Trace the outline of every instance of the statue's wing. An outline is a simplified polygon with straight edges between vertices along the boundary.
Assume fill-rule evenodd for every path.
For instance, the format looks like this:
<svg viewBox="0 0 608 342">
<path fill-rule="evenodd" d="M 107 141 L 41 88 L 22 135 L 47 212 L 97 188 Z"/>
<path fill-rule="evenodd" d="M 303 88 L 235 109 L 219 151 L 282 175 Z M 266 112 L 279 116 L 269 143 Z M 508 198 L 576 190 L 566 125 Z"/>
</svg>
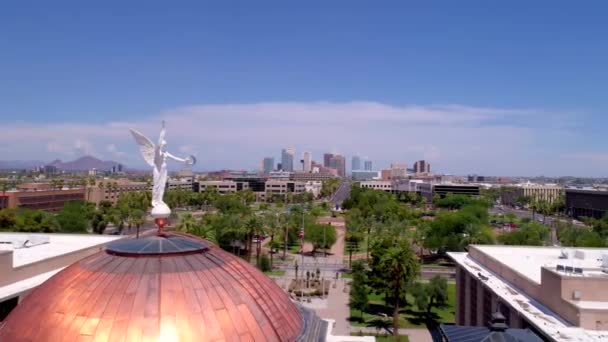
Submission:
<svg viewBox="0 0 608 342">
<path fill-rule="evenodd" d="M 142 155 L 147 164 L 154 167 L 155 148 L 154 144 L 146 137 L 141 133 L 130 128 L 130 131 L 139 146 Z"/>
</svg>

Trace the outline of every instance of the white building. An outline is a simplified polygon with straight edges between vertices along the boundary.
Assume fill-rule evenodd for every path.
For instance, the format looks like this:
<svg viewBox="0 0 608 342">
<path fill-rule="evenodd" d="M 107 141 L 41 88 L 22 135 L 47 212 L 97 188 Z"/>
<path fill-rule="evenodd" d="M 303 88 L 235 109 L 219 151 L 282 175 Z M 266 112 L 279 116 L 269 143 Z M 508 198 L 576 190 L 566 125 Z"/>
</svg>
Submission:
<svg viewBox="0 0 608 342">
<path fill-rule="evenodd" d="M 212 180 L 208 181 L 199 181 L 199 191 L 202 192 L 211 189 L 216 189 L 218 193 L 223 194 L 232 193 L 237 192 L 238 182 L 230 180 Z M 248 189 L 248 182 L 242 182 L 243 190 Z"/>
<path fill-rule="evenodd" d="M 360 186 L 363 188 L 367 188 L 376 190 L 380 190 L 388 192 L 392 192 L 393 190 L 393 183 L 390 181 L 373 180 L 371 181 L 364 181 L 360 182 Z"/>
<path fill-rule="evenodd" d="M 84 234 L 41 234 L 19 233 L 0 233 L 0 306 L 11 309 L 25 296 L 33 289 L 66 267 L 83 258 L 99 252 L 106 243 L 122 238 L 122 236 L 115 236 Z"/>
<path fill-rule="evenodd" d="M 322 182 L 320 181 L 307 181 L 305 184 L 305 191 L 310 193 L 312 194 L 314 198 L 318 198 L 320 196 L 322 187 Z"/>
<path fill-rule="evenodd" d="M 484 326 L 493 312 L 500 311 L 507 319 L 507 325 L 511 328 L 529 328 L 548 341 L 608 341 L 608 260 L 608 248 L 577 248 L 469 245 L 468 252 L 453 252 L 447 253 L 457 265 L 456 274 L 456 323 L 460 325 L 477 326 Z"/>
</svg>

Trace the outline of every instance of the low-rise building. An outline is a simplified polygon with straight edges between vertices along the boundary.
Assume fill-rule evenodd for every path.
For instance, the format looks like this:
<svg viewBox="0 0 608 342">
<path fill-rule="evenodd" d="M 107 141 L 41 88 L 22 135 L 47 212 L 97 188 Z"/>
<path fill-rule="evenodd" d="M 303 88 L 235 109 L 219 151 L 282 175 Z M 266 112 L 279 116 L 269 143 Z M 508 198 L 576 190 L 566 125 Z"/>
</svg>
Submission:
<svg viewBox="0 0 608 342">
<path fill-rule="evenodd" d="M 310 193 L 312 194 L 314 198 L 318 198 L 320 196 L 322 188 L 322 184 L 324 184 L 320 181 L 309 181 L 305 182 L 305 191 Z"/>
<path fill-rule="evenodd" d="M 577 220 L 583 217 L 589 217 L 598 219 L 603 217 L 608 211 L 608 191 L 573 189 L 565 189 L 565 202 L 566 212 Z"/>
<path fill-rule="evenodd" d="M 470 245 L 467 252 L 460 253 L 454 252 L 447 253 L 457 265 L 456 276 L 456 324 L 471 326 L 485 326 L 493 313 L 499 311 L 507 320 L 506 324 L 512 328 L 528 328 L 549 341 L 608 341 L 608 294 L 605 290 L 608 286 L 608 249 L 507 246 L 492 246 Z"/>
<path fill-rule="evenodd" d="M 104 180 L 97 182 L 95 186 L 87 188 L 87 200 L 94 203 L 97 205 L 103 201 L 115 204 L 118 200 L 121 194 L 130 192 L 149 191 L 152 189 L 152 185 L 147 182 L 136 182 L 125 179 L 120 179 L 116 180 Z"/>
<path fill-rule="evenodd" d="M 303 181 L 305 182 L 310 181 L 323 181 L 335 178 L 337 177 L 336 175 L 329 172 L 292 172 L 289 179 L 295 181 Z"/>
<path fill-rule="evenodd" d="M 297 181 L 275 180 L 268 180 L 265 184 L 265 194 L 284 194 L 289 192 L 294 193 L 302 193 L 306 191 L 306 183 Z"/>
<path fill-rule="evenodd" d="M 542 200 L 551 203 L 560 198 L 564 193 L 564 187 L 554 184 L 543 184 L 525 183 L 523 184 L 517 184 L 513 186 L 503 187 L 501 193 L 501 203 L 504 205 L 514 206 L 519 198 L 524 197 L 528 197 L 534 200 L 538 201 Z"/>
<path fill-rule="evenodd" d="M 420 189 L 419 188 L 420 184 L 425 183 L 421 180 L 398 180 L 393 182 L 393 190 L 396 192 L 415 192 L 419 193 Z"/>
<path fill-rule="evenodd" d="M 57 211 L 62 209 L 67 202 L 76 201 L 85 201 L 86 190 L 83 188 L 77 188 L 75 189 L 38 190 L 18 191 L 8 191 L 0 193 L 0 207 L 15 209 L 20 208 L 33 209 L 49 211 Z"/>
<path fill-rule="evenodd" d="M 381 190 L 387 192 L 392 192 L 393 190 L 393 184 L 391 181 L 377 180 L 373 180 L 371 181 L 363 181 L 359 183 L 361 188 L 365 188 L 377 190 Z"/>
<path fill-rule="evenodd" d="M 245 182 L 241 182 L 241 183 L 230 180 L 226 180 L 220 181 L 216 180 L 214 181 L 199 181 L 197 187 L 198 191 L 202 192 L 211 189 L 216 189 L 218 193 L 222 194 L 231 193 L 237 192 L 239 188 L 244 190 L 249 188 L 249 184 Z"/>
<path fill-rule="evenodd" d="M 193 191 L 193 179 L 191 178 L 183 178 L 179 179 L 169 179 L 166 184 L 166 190 L 179 190 L 177 189 L 184 191 Z"/>
<path fill-rule="evenodd" d="M 0 233 L 0 323 L 17 304 L 33 289 L 66 267 L 79 260 L 100 251 L 105 244 L 121 237 L 115 236 L 86 235 L 74 234 L 36 234 L 14 233 Z"/>
</svg>

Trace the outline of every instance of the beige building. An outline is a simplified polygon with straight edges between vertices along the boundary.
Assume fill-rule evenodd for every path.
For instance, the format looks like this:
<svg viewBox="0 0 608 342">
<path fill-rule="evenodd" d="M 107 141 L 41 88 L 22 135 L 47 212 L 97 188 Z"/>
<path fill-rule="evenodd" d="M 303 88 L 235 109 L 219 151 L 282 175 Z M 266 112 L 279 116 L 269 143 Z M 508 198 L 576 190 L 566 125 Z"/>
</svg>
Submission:
<svg viewBox="0 0 608 342">
<path fill-rule="evenodd" d="M 547 340 L 556 341 L 608 341 L 608 257 L 608 249 L 507 246 L 492 246 L 470 245 L 468 253 L 448 253 L 457 265 L 456 280 L 456 323 L 461 325 L 484 326 L 489 320 L 491 314 L 498 310 L 507 318 L 507 325 L 512 328 L 529 328 Z"/>
<path fill-rule="evenodd" d="M 549 184 L 543 185 L 527 183 L 527 184 L 522 185 L 520 189 L 522 190 L 523 196 L 531 197 L 537 200 L 542 200 L 547 202 L 552 203 L 564 193 L 564 187 L 553 184 Z"/>
<path fill-rule="evenodd" d="M 116 180 L 103 180 L 98 182 L 95 186 L 87 188 L 87 197 L 89 201 L 94 203 L 97 205 L 104 200 L 115 204 L 122 193 L 141 191 L 150 191 L 152 187 L 150 183 L 146 182 L 136 182 L 125 179 L 120 179 Z"/>
<path fill-rule="evenodd" d="M 505 205 L 514 205 L 518 198 L 523 197 L 529 197 L 535 200 L 540 200 L 552 203 L 564 194 L 564 188 L 561 186 L 553 184 L 544 184 L 525 183 L 513 186 L 505 187 L 504 186 L 501 192 L 501 202 Z"/>
<path fill-rule="evenodd" d="M 306 183 L 298 181 L 274 180 L 268 180 L 265 184 L 265 194 L 284 194 L 289 192 L 294 193 L 302 193 L 306 191 Z"/>
<path fill-rule="evenodd" d="M 237 192 L 239 182 L 228 180 L 219 181 L 217 180 L 210 181 L 199 181 L 199 191 L 201 192 L 205 191 L 209 189 L 216 189 L 218 193 L 222 194 L 231 193 Z M 249 188 L 249 187 L 247 182 L 241 182 L 244 191 Z"/>
<path fill-rule="evenodd" d="M 166 184 L 166 190 L 177 190 L 179 189 L 183 191 L 193 191 L 193 180 L 194 179 L 186 177 L 188 178 L 176 179 L 169 179 Z"/>
<path fill-rule="evenodd" d="M 392 163 L 391 166 L 391 179 L 398 179 L 407 177 L 407 164 L 401 163 Z"/>
</svg>

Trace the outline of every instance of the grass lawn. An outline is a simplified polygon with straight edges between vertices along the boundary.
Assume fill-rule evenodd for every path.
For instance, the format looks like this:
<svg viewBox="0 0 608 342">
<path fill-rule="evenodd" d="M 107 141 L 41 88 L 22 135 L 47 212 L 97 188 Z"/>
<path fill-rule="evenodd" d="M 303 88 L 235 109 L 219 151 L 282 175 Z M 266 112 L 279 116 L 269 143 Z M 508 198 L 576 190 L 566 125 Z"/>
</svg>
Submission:
<svg viewBox="0 0 608 342">
<path fill-rule="evenodd" d="M 448 283 L 448 302 L 446 308 L 434 308 L 428 318 L 424 310 L 420 310 L 414 303 L 414 299 L 412 295 L 408 293 L 407 298 L 408 304 L 400 310 L 400 328 L 425 328 L 427 324 L 432 326 L 442 323 L 455 323 L 455 284 Z M 369 294 L 369 307 L 363 314 L 361 320 L 361 312 L 358 310 L 351 309 L 350 314 L 350 321 L 353 326 L 374 326 L 388 320 L 390 325 L 392 318 L 393 309 L 384 305 L 383 295 Z M 382 313 L 386 314 L 386 319 L 381 315 Z"/>
<path fill-rule="evenodd" d="M 368 334 L 364 335 L 359 335 L 356 333 L 350 335 L 353 336 L 374 336 L 376 337 L 376 341 L 385 342 L 397 342 L 395 341 L 402 342 L 409 342 L 409 339 L 407 335 L 403 335 L 399 336 L 397 340 L 394 336 L 388 335 L 372 335 Z"/>
<path fill-rule="evenodd" d="M 285 274 L 285 270 L 274 270 L 270 271 L 264 272 L 265 275 L 270 276 L 275 276 L 280 277 L 284 275 Z"/>
<path fill-rule="evenodd" d="M 352 279 L 352 273 L 341 273 L 341 278 L 346 279 Z"/>
<path fill-rule="evenodd" d="M 359 242 L 357 251 L 353 251 L 353 255 L 356 254 L 366 254 L 367 252 L 367 241 L 369 237 L 368 234 L 364 234 L 364 239 Z M 347 243 L 345 243 L 344 250 L 344 256 L 346 260 L 348 259 L 348 255 L 349 255 Z"/>
</svg>

